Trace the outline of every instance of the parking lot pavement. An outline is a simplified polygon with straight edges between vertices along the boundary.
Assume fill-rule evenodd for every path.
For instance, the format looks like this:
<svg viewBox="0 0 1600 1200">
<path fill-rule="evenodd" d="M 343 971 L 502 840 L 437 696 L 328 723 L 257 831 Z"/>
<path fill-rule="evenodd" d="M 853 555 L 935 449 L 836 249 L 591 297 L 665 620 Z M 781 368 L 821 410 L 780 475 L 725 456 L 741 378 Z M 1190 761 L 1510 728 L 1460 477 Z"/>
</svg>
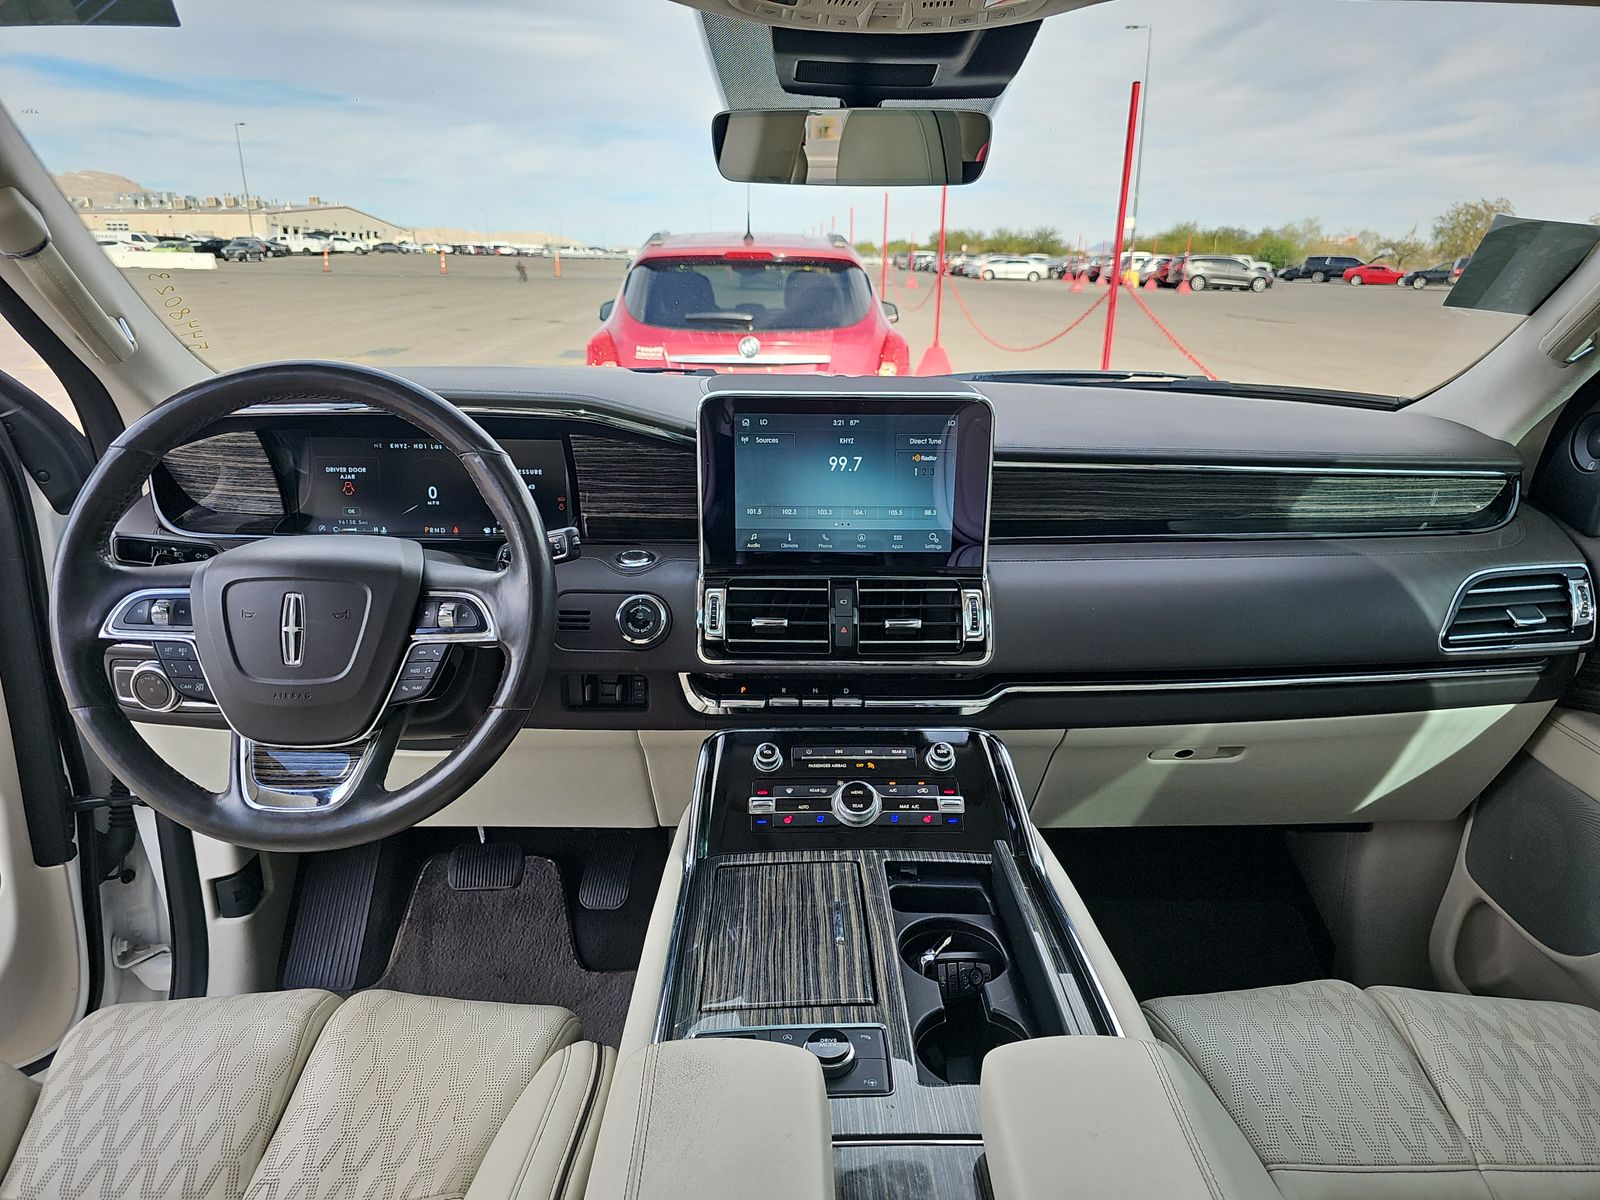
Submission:
<svg viewBox="0 0 1600 1200">
<path fill-rule="evenodd" d="M 441 277 L 437 255 L 334 256 L 328 274 L 314 255 L 232 265 L 180 275 L 184 303 L 210 343 L 202 356 L 216 368 L 298 357 L 342 359 L 389 367 L 419 364 L 581 364 L 601 303 L 615 296 L 625 265 L 617 261 L 564 260 L 559 280 L 552 260 L 451 256 Z M 1281 282 L 1264 294 L 1215 291 L 1185 296 L 1167 290 L 1120 294 L 1113 364 L 1116 368 L 1211 374 L 1236 381 L 1412 395 L 1436 385 L 1465 368 L 1514 327 L 1515 317 L 1443 308 L 1444 291 Z M 955 370 L 1098 369 L 1109 289 L 1091 284 L 1078 294 L 1062 282 L 945 281 L 941 338 Z M 888 297 L 899 305 L 914 365 L 932 341 L 936 277 L 923 272 L 909 291 L 904 272 L 892 272 Z M 51 385 L 38 360 L 7 331 L 0 339 L 0 366 L 39 388 Z M 138 269 L 123 274 L 147 302 L 162 284 Z M 1000 347 L 1030 347 L 1053 337 L 1098 304 L 1073 331 L 1042 348 L 1020 354 Z M 516 275 L 518 261 L 528 270 L 526 283 Z"/>
</svg>

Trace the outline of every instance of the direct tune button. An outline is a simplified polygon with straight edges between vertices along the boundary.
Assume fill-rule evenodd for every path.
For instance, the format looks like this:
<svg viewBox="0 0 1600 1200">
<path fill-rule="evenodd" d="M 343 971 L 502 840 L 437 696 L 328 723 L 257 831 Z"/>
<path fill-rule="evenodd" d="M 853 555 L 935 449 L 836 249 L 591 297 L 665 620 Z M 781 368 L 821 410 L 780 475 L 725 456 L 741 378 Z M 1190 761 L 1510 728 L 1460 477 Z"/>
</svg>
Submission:
<svg viewBox="0 0 1600 1200">
<path fill-rule="evenodd" d="M 858 780 L 844 783 L 835 794 L 832 807 L 835 817 L 843 824 L 857 827 L 871 825 L 878 817 L 882 809 L 881 796 L 871 784 Z"/>
<path fill-rule="evenodd" d="M 948 742 L 936 742 L 929 747 L 926 753 L 926 762 L 930 770 L 942 772 L 951 770 L 955 765 L 956 757 L 954 748 Z"/>
</svg>

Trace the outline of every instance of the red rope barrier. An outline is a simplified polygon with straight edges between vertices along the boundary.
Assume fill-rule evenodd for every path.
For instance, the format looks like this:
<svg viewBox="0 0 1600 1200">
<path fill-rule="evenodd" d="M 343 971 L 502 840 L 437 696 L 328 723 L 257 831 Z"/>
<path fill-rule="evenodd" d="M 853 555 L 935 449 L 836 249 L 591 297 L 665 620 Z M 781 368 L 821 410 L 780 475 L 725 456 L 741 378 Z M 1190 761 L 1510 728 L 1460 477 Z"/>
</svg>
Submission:
<svg viewBox="0 0 1600 1200">
<path fill-rule="evenodd" d="M 933 291 L 931 287 L 916 305 L 912 306 L 905 303 L 900 303 L 902 315 L 916 313 L 926 306 L 933 296 Z M 904 297 L 904 291 L 896 280 L 891 276 L 889 280 L 889 287 Z"/>
<path fill-rule="evenodd" d="M 1016 353 L 1026 353 L 1042 349 L 1060 340 L 1079 326 L 1107 299 L 1107 293 L 1100 293 L 1093 303 L 1062 330 L 1037 344 L 1026 346 L 1013 346 L 1000 342 L 981 329 L 965 303 L 952 275 L 950 281 L 952 292 L 964 316 L 982 339 L 1001 350 Z"/>
<path fill-rule="evenodd" d="M 1182 355 L 1192 363 L 1209 379 L 1214 381 L 1219 378 L 1181 343 L 1178 339 L 1154 314 L 1138 294 L 1137 290 L 1129 288 L 1129 294 L 1134 301 Z"/>
</svg>

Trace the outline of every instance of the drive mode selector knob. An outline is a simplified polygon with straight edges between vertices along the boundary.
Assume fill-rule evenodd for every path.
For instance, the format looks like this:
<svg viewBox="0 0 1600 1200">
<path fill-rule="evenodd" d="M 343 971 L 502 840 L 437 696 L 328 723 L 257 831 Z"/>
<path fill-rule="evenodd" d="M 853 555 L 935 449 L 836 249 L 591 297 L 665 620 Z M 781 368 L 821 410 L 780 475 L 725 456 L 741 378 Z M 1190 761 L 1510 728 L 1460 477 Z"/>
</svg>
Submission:
<svg viewBox="0 0 1600 1200">
<path fill-rule="evenodd" d="M 835 817 L 842 824 L 859 827 L 871 825 L 882 812 L 882 797 L 871 784 L 860 780 L 844 783 L 835 794 L 832 807 Z"/>
<path fill-rule="evenodd" d="M 782 764 L 783 758 L 781 750 L 776 744 L 769 742 L 762 742 L 756 749 L 753 756 L 753 764 L 759 771 L 768 772 L 778 769 Z"/>
<path fill-rule="evenodd" d="M 929 747 L 926 753 L 926 762 L 929 769 L 942 772 L 951 770 L 955 766 L 956 758 L 954 749 L 948 742 L 936 742 Z"/>
<path fill-rule="evenodd" d="M 804 1044 L 804 1049 L 813 1054 L 821 1065 L 825 1078 L 837 1078 L 849 1073 L 855 1062 L 856 1052 L 854 1044 L 844 1032 L 832 1029 L 820 1029 L 811 1034 Z"/>
</svg>

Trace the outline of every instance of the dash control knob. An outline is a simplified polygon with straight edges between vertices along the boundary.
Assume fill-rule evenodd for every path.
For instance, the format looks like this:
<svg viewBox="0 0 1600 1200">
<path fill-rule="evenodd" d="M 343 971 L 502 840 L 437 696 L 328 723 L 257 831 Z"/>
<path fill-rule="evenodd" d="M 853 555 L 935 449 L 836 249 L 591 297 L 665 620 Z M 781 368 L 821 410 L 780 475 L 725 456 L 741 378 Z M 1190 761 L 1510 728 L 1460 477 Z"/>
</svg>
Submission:
<svg viewBox="0 0 1600 1200">
<path fill-rule="evenodd" d="M 782 752 L 776 744 L 769 742 L 762 742 L 756 749 L 753 756 L 753 764 L 759 771 L 768 772 L 778 769 L 783 764 L 783 757 Z"/>
<path fill-rule="evenodd" d="M 834 817 L 842 824 L 855 827 L 867 826 L 874 823 L 882 811 L 882 800 L 878 791 L 869 783 L 857 780 L 845 783 L 835 793 L 832 805 Z"/>
<path fill-rule="evenodd" d="M 179 695 L 160 667 L 152 663 L 137 667 L 130 676 L 128 682 L 129 690 L 138 706 L 148 711 L 165 712 L 176 708 L 180 701 Z"/>
<path fill-rule="evenodd" d="M 948 742 L 936 742 L 929 747 L 926 753 L 926 764 L 930 770 L 942 772 L 949 771 L 955 766 L 956 758 L 954 749 Z"/>
<path fill-rule="evenodd" d="M 848 1074 L 855 1063 L 856 1053 L 854 1042 L 840 1030 L 821 1029 L 813 1033 L 804 1044 L 804 1049 L 813 1054 L 822 1068 L 825 1078 L 832 1079 Z"/>
</svg>

